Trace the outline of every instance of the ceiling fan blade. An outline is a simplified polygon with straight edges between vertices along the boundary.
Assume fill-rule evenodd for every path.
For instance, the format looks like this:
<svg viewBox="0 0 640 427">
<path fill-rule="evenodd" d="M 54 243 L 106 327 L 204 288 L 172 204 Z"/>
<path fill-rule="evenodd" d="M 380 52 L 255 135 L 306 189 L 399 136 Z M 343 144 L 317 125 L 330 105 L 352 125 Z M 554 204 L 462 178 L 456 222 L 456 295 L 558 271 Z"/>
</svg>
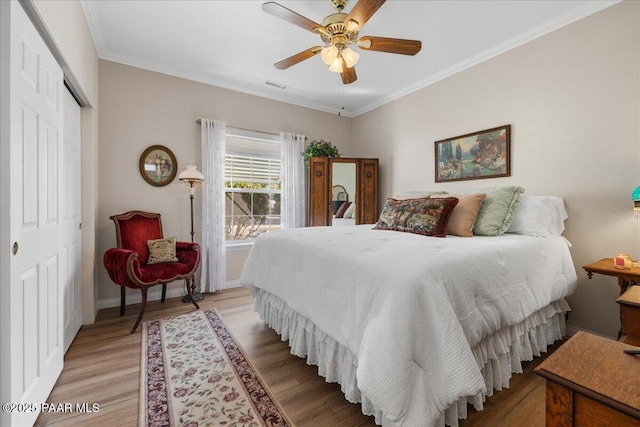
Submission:
<svg viewBox="0 0 640 427">
<path fill-rule="evenodd" d="M 286 69 L 296 64 L 314 56 L 322 50 L 322 46 L 315 46 L 311 48 L 303 51 L 281 61 L 277 62 L 274 66 L 276 68 L 282 70 Z"/>
<path fill-rule="evenodd" d="M 355 67 L 348 68 L 343 58 L 343 71 L 341 74 L 341 76 L 343 84 L 349 84 L 355 82 L 357 79 L 356 70 L 355 72 Z"/>
<path fill-rule="evenodd" d="M 324 27 L 317 23 L 285 7 L 275 2 L 267 2 L 262 5 L 263 11 L 312 32 L 328 33 Z"/>
<path fill-rule="evenodd" d="M 400 39 L 369 36 L 364 36 L 357 41 L 357 44 L 361 49 L 400 54 L 413 56 L 421 50 L 421 41 L 415 40 Z"/>
<path fill-rule="evenodd" d="M 361 29 L 365 24 L 373 15 L 385 2 L 387 0 L 358 0 L 358 1 L 347 17 L 344 22 L 346 26 L 350 26 L 349 21 L 355 21 L 356 29 Z"/>
</svg>

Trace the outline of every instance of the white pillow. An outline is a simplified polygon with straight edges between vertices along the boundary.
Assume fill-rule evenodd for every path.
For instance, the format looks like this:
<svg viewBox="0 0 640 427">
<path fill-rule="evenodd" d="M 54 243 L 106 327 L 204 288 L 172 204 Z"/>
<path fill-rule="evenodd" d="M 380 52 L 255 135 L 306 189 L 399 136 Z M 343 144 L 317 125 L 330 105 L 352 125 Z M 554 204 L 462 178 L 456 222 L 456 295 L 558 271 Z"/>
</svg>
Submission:
<svg viewBox="0 0 640 427">
<path fill-rule="evenodd" d="M 514 213 L 513 221 L 507 232 L 512 233 L 526 235 L 547 237 L 553 235 L 560 236 L 565 229 L 564 222 L 568 217 L 564 204 L 563 199 L 553 196 L 538 196 L 522 195 L 517 208 Z"/>
<path fill-rule="evenodd" d="M 355 211 L 356 207 L 355 203 L 352 203 L 345 211 L 343 217 L 344 218 L 351 219 L 355 218 Z"/>
</svg>

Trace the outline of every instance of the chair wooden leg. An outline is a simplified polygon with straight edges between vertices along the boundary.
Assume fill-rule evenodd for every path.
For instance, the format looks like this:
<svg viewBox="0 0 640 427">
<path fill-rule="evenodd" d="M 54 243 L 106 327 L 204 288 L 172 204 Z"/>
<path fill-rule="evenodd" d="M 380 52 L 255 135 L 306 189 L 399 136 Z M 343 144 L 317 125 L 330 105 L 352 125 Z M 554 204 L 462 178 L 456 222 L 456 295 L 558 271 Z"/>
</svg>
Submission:
<svg viewBox="0 0 640 427">
<path fill-rule="evenodd" d="M 120 316 L 124 315 L 125 309 L 125 290 L 126 292 L 125 286 L 121 286 L 120 293 L 121 300 L 120 305 Z"/>
<path fill-rule="evenodd" d="M 189 299 L 198 310 L 199 308 L 199 306 L 193 297 L 193 291 L 192 293 L 191 283 L 189 278 L 187 278 L 186 280 L 185 278 L 185 283 L 187 290 L 187 292 Z"/>
<path fill-rule="evenodd" d="M 162 289 L 161 302 L 164 303 L 166 298 L 166 294 L 167 284 L 165 283 L 162 284 Z"/>
<path fill-rule="evenodd" d="M 141 321 L 146 307 L 147 297 L 147 289 L 145 288 L 146 289 L 141 289 L 142 296 L 140 312 L 133 327 L 131 331 L 133 334 Z"/>
</svg>

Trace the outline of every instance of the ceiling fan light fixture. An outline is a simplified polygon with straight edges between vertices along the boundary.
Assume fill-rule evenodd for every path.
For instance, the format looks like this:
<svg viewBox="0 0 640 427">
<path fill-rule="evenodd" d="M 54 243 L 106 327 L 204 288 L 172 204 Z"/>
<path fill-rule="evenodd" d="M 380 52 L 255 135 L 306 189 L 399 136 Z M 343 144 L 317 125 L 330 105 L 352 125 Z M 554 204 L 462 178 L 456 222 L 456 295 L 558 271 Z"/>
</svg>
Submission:
<svg viewBox="0 0 640 427">
<path fill-rule="evenodd" d="M 358 62 L 360 55 L 354 51 L 349 48 L 346 48 L 342 50 L 341 55 L 342 57 L 345 61 L 347 68 L 351 68 Z"/>
<path fill-rule="evenodd" d="M 332 65 L 335 59 L 339 57 L 339 52 L 336 46 L 335 45 L 331 45 L 326 47 L 322 49 L 321 54 L 321 58 L 323 62 L 327 65 Z"/>
<path fill-rule="evenodd" d="M 273 1 L 268 1 L 262 5 L 263 11 L 313 33 L 320 35 L 323 45 L 312 47 L 274 64 L 276 69 L 283 70 L 319 54 L 331 72 L 340 73 L 343 84 L 351 84 L 357 80 L 355 67 L 360 55 L 347 47 L 356 44 L 360 49 L 413 56 L 421 50 L 422 43 L 418 40 L 399 39 L 383 37 L 365 36 L 359 39 L 358 34 L 362 28 L 387 0 L 358 0 L 356 4 L 347 15 L 343 11 L 348 0 L 330 0 L 337 12 L 325 17 L 321 25 Z"/>
<path fill-rule="evenodd" d="M 329 71 L 336 73 L 341 73 L 343 72 L 342 59 L 341 57 L 336 57 L 333 61 L 329 67 Z"/>
</svg>

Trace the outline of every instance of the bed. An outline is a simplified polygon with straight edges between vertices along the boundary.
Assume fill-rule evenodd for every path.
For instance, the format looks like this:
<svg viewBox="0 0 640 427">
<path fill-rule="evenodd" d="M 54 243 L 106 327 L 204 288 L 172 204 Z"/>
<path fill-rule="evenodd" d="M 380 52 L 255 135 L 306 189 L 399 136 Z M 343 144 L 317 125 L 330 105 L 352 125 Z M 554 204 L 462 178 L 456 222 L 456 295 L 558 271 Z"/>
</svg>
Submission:
<svg viewBox="0 0 640 427">
<path fill-rule="evenodd" d="M 356 225 L 356 221 L 355 218 L 340 218 L 333 216 L 331 225 L 334 226 L 343 226 Z"/>
<path fill-rule="evenodd" d="M 318 366 L 319 373 L 329 382 L 339 382 L 347 400 L 361 403 L 363 413 L 374 416 L 377 424 L 385 426 L 457 426 L 459 418 L 466 418 L 468 402 L 480 411 L 486 397 L 508 385 L 512 372 L 521 372 L 521 361 L 530 360 L 565 335 L 565 313 L 570 309 L 564 298 L 575 290 L 577 280 L 567 241 L 557 233 L 518 232 L 514 215 L 514 231 L 494 236 L 459 237 L 451 234 L 443 238 L 377 229 L 370 225 L 292 229 L 264 234 L 255 241 L 239 282 L 250 289 L 257 313 L 290 345 L 292 353 Z"/>
</svg>

